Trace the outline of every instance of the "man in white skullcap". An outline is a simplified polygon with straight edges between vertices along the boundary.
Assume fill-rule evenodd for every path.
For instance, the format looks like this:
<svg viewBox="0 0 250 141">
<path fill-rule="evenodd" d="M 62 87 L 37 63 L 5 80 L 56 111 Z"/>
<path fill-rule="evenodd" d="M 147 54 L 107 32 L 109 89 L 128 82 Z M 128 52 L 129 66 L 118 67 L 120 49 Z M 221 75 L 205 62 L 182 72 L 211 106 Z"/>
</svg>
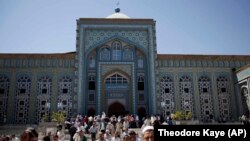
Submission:
<svg viewBox="0 0 250 141">
<path fill-rule="evenodd" d="M 142 130 L 143 135 L 142 138 L 143 141 L 154 141 L 154 127 L 152 126 L 145 126 Z"/>
</svg>

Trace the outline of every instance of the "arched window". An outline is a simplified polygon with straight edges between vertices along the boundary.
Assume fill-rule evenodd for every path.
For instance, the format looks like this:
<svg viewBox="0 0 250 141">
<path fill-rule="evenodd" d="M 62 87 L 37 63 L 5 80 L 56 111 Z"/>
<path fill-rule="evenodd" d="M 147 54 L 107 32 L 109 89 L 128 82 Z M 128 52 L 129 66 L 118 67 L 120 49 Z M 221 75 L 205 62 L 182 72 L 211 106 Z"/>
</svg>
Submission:
<svg viewBox="0 0 250 141">
<path fill-rule="evenodd" d="M 21 95 L 23 94 L 30 95 L 31 81 L 31 79 L 27 76 L 23 76 L 19 78 L 17 82 L 16 96 L 17 95 Z"/>
<path fill-rule="evenodd" d="M 114 41 L 112 44 L 112 60 L 121 60 L 122 54 L 122 46 L 121 42 L 117 41 Z"/>
<path fill-rule="evenodd" d="M 123 56 L 123 60 L 133 60 L 133 50 L 132 52 L 131 48 L 127 47 L 124 48 Z"/>
<path fill-rule="evenodd" d="M 29 111 L 28 113 L 29 107 L 28 109 L 29 103 L 29 99 L 31 87 L 31 80 L 29 76 L 24 75 L 24 76 L 19 77 L 16 84 L 16 104 L 15 119 L 16 123 L 25 123 L 27 122 L 27 118 L 25 117 L 29 117 L 28 115 Z"/>
<path fill-rule="evenodd" d="M 73 89 L 73 85 L 72 78 L 70 76 L 66 75 L 61 78 L 63 79 L 60 79 L 59 88 L 60 92 L 59 90 L 59 94 L 67 94 L 72 95 Z"/>
<path fill-rule="evenodd" d="M 202 120 L 207 122 L 211 117 L 213 113 L 213 106 L 211 90 L 211 83 L 210 79 L 206 76 L 201 76 L 198 81 L 199 91 L 200 103 L 201 107 L 200 105 L 201 118 Z"/>
<path fill-rule="evenodd" d="M 138 78 L 138 82 L 137 80 L 138 86 L 138 90 L 140 91 L 144 91 L 144 76 L 140 75 Z"/>
<path fill-rule="evenodd" d="M 95 90 L 95 76 L 91 75 L 89 77 L 89 90 Z"/>
<path fill-rule="evenodd" d="M 88 88 L 89 92 L 88 90 L 88 100 L 91 102 L 95 101 L 95 89 L 96 91 L 95 82 L 95 76 L 93 74 L 89 74 L 88 79 L 88 86 L 89 84 Z"/>
<path fill-rule="evenodd" d="M 228 91 L 228 86 L 227 88 L 228 83 L 227 85 L 228 81 L 227 78 L 223 76 L 219 76 L 217 79 L 217 87 L 219 95 L 220 94 L 229 92 Z"/>
<path fill-rule="evenodd" d="M 59 81 L 59 87 L 58 89 L 59 91 L 57 107 L 60 111 L 60 109 L 68 112 L 66 114 L 67 117 L 71 117 L 72 113 L 72 106 L 73 106 L 72 102 L 73 96 L 72 97 L 73 91 L 73 81 L 71 76 L 69 75 L 64 75 Z"/>
<path fill-rule="evenodd" d="M 170 115 L 170 114 L 174 112 L 174 106 L 175 108 L 174 99 L 174 84 L 172 79 L 168 76 L 165 75 L 161 77 L 160 82 L 160 90 L 162 107 L 160 108 L 162 108 L 163 116 L 166 117 Z"/>
<path fill-rule="evenodd" d="M 0 78 L 0 96 L 7 96 L 9 89 L 9 78 L 3 75 L 1 75 Z"/>
<path fill-rule="evenodd" d="M 101 48 L 100 55 L 100 60 L 110 60 L 110 51 L 108 47 L 103 47 L 105 48 Z"/>
<path fill-rule="evenodd" d="M 194 100 L 193 96 L 193 92 L 192 79 L 188 76 L 182 76 L 180 79 L 180 87 L 181 103 L 181 109 L 185 111 L 185 114 L 189 114 L 187 113 L 195 111 L 192 109 L 194 108 L 193 105 L 193 101 L 194 103 L 193 98 Z"/>
<path fill-rule="evenodd" d="M 47 105 L 47 104 L 51 103 L 52 84 L 52 80 L 51 77 L 47 76 L 43 76 L 39 78 L 37 84 L 38 82 L 37 89 L 38 93 L 36 94 L 38 94 L 37 99 L 37 121 L 40 122 L 45 114 L 47 114 L 49 117 L 49 109 Z"/>
<path fill-rule="evenodd" d="M 126 84 L 128 83 L 128 80 L 124 77 L 122 75 L 115 73 L 117 74 L 114 74 L 106 79 L 105 82 L 105 84 L 114 84 L 112 85 Z"/>
<path fill-rule="evenodd" d="M 242 103 L 243 113 L 245 115 L 249 115 L 250 113 L 249 109 L 250 111 L 250 99 L 248 90 L 247 85 L 246 85 L 242 87 L 241 90 L 241 99 Z"/>
<path fill-rule="evenodd" d="M 0 108 L 1 106 L 0 111 L 0 123 L 4 123 L 4 118 L 7 118 L 3 116 L 6 116 L 7 112 L 7 105 L 8 97 L 9 89 L 10 81 L 9 83 L 9 78 L 4 75 L 0 75 Z"/>
<path fill-rule="evenodd" d="M 144 96 L 145 98 L 144 90 L 145 88 L 144 87 L 145 81 L 143 80 L 145 80 L 143 75 L 139 75 L 137 79 L 137 85 L 138 95 L 138 99 L 139 101 L 143 101 L 145 100 Z"/>
<path fill-rule="evenodd" d="M 217 79 L 217 87 L 218 97 L 219 105 L 220 117 L 226 119 L 224 120 L 229 120 L 231 115 L 231 104 L 230 100 L 229 85 L 228 79 L 224 76 L 219 76 Z"/>
<path fill-rule="evenodd" d="M 41 77 L 38 81 L 38 95 L 43 94 L 47 94 L 51 95 L 52 87 L 52 79 L 48 76 L 45 76 Z"/>
</svg>

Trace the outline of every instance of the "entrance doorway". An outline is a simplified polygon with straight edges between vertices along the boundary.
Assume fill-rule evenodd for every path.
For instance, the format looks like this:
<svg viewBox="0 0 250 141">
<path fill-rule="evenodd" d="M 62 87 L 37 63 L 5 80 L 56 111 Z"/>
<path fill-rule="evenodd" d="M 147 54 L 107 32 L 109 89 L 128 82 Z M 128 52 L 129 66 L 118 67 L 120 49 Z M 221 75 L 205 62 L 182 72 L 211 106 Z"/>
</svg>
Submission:
<svg viewBox="0 0 250 141">
<path fill-rule="evenodd" d="M 89 108 L 87 112 L 87 116 L 95 116 L 95 109 L 91 108 Z"/>
<path fill-rule="evenodd" d="M 146 109 L 144 107 L 140 107 L 138 110 L 138 114 L 140 121 L 142 118 L 146 118 Z"/>
<path fill-rule="evenodd" d="M 125 108 L 122 104 L 118 102 L 115 102 L 109 106 L 108 111 L 108 115 L 109 117 L 113 115 L 117 116 L 121 115 L 124 116 L 125 112 Z"/>
</svg>

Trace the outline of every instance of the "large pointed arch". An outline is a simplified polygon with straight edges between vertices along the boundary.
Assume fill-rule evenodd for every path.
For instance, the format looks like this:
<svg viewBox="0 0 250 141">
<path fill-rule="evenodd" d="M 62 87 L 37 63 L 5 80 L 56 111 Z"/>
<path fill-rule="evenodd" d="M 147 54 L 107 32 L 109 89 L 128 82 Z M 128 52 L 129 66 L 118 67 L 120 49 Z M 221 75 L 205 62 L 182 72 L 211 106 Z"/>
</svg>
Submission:
<svg viewBox="0 0 250 141">
<path fill-rule="evenodd" d="M 115 74 L 118 74 L 122 76 L 128 80 L 128 82 L 131 82 L 130 76 L 125 72 L 119 69 L 114 69 L 110 71 L 103 75 L 104 77 L 103 78 L 103 82 L 109 77 Z"/>
<path fill-rule="evenodd" d="M 122 70 L 117 68 L 115 69 L 114 69 L 105 73 L 102 77 L 101 82 L 104 82 L 102 83 L 101 84 L 101 88 L 103 88 L 103 90 L 101 92 L 101 105 L 105 103 L 104 101 L 106 101 L 108 104 L 108 99 L 105 100 L 105 92 L 106 90 L 110 91 L 111 90 L 112 92 L 113 87 L 111 86 L 115 86 L 115 89 L 119 88 L 117 87 L 121 88 L 122 92 L 124 89 L 124 87 L 128 88 L 127 94 L 127 100 L 125 97 L 124 101 L 118 101 L 124 105 L 126 105 L 125 108 L 125 110 L 131 110 L 130 107 L 129 103 L 133 101 L 132 96 L 133 96 L 132 91 L 132 89 L 130 89 L 132 86 L 132 80 L 131 76 Z M 115 74 L 118 74 L 124 77 L 125 78 L 126 78 L 128 83 L 120 84 L 122 85 L 118 84 L 115 85 L 111 84 L 105 84 L 105 80 L 111 76 Z M 108 106 L 106 109 L 108 113 Z"/>
<path fill-rule="evenodd" d="M 115 115 L 116 116 L 120 116 L 120 115 L 124 116 L 126 111 L 125 108 L 125 106 L 121 103 L 117 101 L 113 102 L 113 103 L 109 105 L 108 110 L 108 115 L 110 116 Z"/>
<path fill-rule="evenodd" d="M 94 46 L 90 48 L 89 47 L 86 51 L 87 56 L 85 57 L 88 57 L 94 49 L 101 47 L 107 43 L 114 40 L 115 42 L 115 40 L 128 43 L 129 44 L 132 46 L 133 46 L 137 49 L 141 51 L 144 55 L 145 56 L 147 56 L 148 52 L 147 54 L 147 49 L 146 49 L 142 46 L 126 38 L 121 37 L 121 36 L 116 35 L 114 36 L 113 36 L 109 38 L 108 38 L 105 40 L 101 41 Z"/>
<path fill-rule="evenodd" d="M 119 79 L 120 78 L 123 83 L 123 81 L 127 81 L 128 84 L 129 82 L 129 77 L 128 77 L 122 73 L 118 71 L 114 71 L 116 72 L 111 73 L 104 78 L 104 81 L 106 84 L 109 79 L 115 77 L 113 76 L 119 77 L 116 79 Z"/>
</svg>

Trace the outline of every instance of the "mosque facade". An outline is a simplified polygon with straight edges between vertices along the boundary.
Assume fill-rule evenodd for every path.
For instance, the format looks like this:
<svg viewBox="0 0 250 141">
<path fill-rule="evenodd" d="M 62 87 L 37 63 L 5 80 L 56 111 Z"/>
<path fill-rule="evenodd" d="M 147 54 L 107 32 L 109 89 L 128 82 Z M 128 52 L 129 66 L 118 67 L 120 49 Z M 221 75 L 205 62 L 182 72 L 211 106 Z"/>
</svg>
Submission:
<svg viewBox="0 0 250 141">
<path fill-rule="evenodd" d="M 0 54 L 0 123 L 12 123 L 19 124 L 40 122 L 44 114 L 51 116 L 52 112 L 60 110 L 66 112 L 69 117 L 77 114 L 90 115 L 97 115 L 104 112 L 108 115 L 114 115 L 135 114 L 141 117 L 154 114 L 160 114 L 166 117 L 177 111 L 181 111 L 185 114 L 192 113 L 193 118 L 203 121 L 209 117 L 217 120 L 223 118 L 227 121 L 236 121 L 241 114 L 249 115 L 250 103 L 249 93 L 250 83 L 250 56 L 230 55 L 187 55 L 157 54 L 156 31 L 156 22 L 152 19 L 133 19 L 118 11 L 115 13 L 105 18 L 81 18 L 77 20 L 76 35 L 76 49 L 74 52 L 53 54 Z"/>
</svg>

